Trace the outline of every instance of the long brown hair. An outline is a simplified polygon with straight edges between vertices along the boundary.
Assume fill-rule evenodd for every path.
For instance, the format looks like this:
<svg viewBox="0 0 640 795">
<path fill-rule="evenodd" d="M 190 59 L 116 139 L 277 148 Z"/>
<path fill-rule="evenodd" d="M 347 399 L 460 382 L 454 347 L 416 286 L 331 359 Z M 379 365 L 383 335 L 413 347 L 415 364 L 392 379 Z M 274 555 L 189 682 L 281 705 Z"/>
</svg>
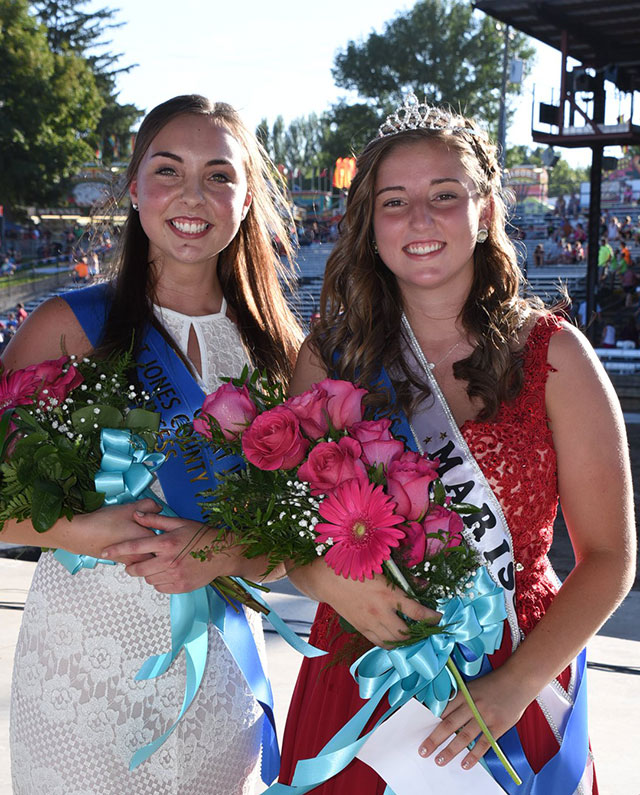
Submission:
<svg viewBox="0 0 640 795">
<path fill-rule="evenodd" d="M 123 195 L 128 189 L 151 142 L 164 126 L 176 117 L 187 114 L 208 116 L 228 130 L 242 147 L 248 188 L 252 195 L 252 203 L 234 239 L 218 256 L 217 271 L 224 295 L 235 316 L 237 324 L 254 366 L 266 371 L 271 380 L 289 381 L 302 336 L 300 327 L 287 302 L 282 286 L 290 286 L 293 274 L 293 257 L 289 233 L 291 218 L 278 173 L 263 148 L 230 105 L 220 102 L 214 103 L 199 95 L 185 95 L 173 98 L 155 107 L 144 119 L 137 134 L 135 146 L 127 171 Z M 153 273 L 149 259 L 149 242 L 136 211 L 131 206 L 123 229 L 116 264 L 116 274 L 113 284 L 113 300 L 99 349 L 102 354 L 129 348 L 132 337 L 140 343 L 147 325 L 157 325 L 152 306 L 154 294 Z M 273 247 L 276 235 L 285 250 L 282 260 Z"/>
<path fill-rule="evenodd" d="M 395 277 L 378 255 L 373 242 L 373 215 L 376 177 L 381 163 L 397 146 L 418 141 L 438 142 L 457 154 L 480 196 L 492 202 L 493 210 L 486 242 L 477 244 L 475 249 L 473 282 L 460 316 L 462 324 L 476 344 L 470 356 L 454 364 L 454 377 L 466 381 L 468 396 L 480 398 L 483 406 L 479 415 L 483 420 L 494 417 L 501 402 L 513 398 L 521 388 L 523 380 L 518 332 L 530 310 L 530 303 L 518 298 L 522 279 L 514 247 L 506 232 L 506 210 L 495 146 L 484 132 L 471 121 L 442 108 L 433 108 L 433 115 L 438 127 L 412 129 L 376 138 L 368 144 L 357 159 L 356 173 L 349 190 L 346 211 L 340 225 L 340 237 L 328 260 L 320 302 L 321 319 L 314 325 L 310 342 L 328 369 L 341 378 L 373 385 L 381 366 L 393 370 L 398 406 L 409 412 L 416 406 L 411 396 L 413 386 L 423 395 L 430 393 L 427 384 L 408 364 L 403 354 L 401 318 L 403 310 L 402 299 Z"/>
</svg>

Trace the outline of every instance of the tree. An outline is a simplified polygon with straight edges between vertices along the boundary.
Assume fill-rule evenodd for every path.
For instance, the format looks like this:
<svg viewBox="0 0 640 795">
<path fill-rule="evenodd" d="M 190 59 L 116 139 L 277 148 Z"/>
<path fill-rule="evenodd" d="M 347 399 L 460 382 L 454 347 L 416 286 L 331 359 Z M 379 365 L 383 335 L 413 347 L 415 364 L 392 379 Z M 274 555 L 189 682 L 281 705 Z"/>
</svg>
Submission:
<svg viewBox="0 0 640 795">
<path fill-rule="evenodd" d="M 77 165 L 92 156 L 92 149 L 88 142 L 99 118 L 103 103 L 91 70 L 83 59 L 72 53 L 53 53 L 48 45 L 45 29 L 29 13 L 28 0 L 0 0 L 0 163 L 0 204 L 45 204 L 57 198 L 63 180 L 72 173 Z"/>
<path fill-rule="evenodd" d="M 364 103 L 349 105 L 342 101 L 333 106 L 324 115 L 325 134 L 323 141 L 323 152 L 331 165 L 340 157 L 347 157 L 354 156 L 362 150 L 368 141 L 375 137 L 383 116 L 370 106 Z"/>
<path fill-rule="evenodd" d="M 561 158 L 549 172 L 549 196 L 552 197 L 580 192 L 580 182 L 589 181 L 590 168 L 571 167 L 568 162 Z"/>
<path fill-rule="evenodd" d="M 128 151 L 132 125 L 142 116 L 142 111 L 132 104 L 121 105 L 117 100 L 116 78 L 119 74 L 130 71 L 135 65 L 114 68 L 121 56 L 104 50 L 111 43 L 102 39 L 105 31 L 119 27 L 122 23 L 113 22 L 116 10 L 105 8 L 89 12 L 82 11 L 81 7 L 87 4 L 87 0 L 38 0 L 32 4 L 38 17 L 46 27 L 49 46 L 55 54 L 73 53 L 85 59 L 92 70 L 97 87 L 103 99 L 102 113 L 91 140 L 93 147 L 102 151 L 102 159 L 107 165 Z"/>
<path fill-rule="evenodd" d="M 397 105 L 409 90 L 435 103 L 446 103 L 467 115 L 484 120 L 495 133 L 499 114 L 504 37 L 490 17 L 474 13 L 470 3 L 465 0 L 420 0 L 412 9 L 397 16 L 386 24 L 382 34 L 372 32 L 366 40 L 358 42 L 350 41 L 336 56 L 332 73 L 338 87 L 356 91 L 370 103 L 387 108 Z M 523 34 L 515 33 L 510 42 L 510 53 L 525 61 L 533 56 L 534 51 Z M 509 83 L 508 95 L 520 93 L 520 85 Z"/>
</svg>

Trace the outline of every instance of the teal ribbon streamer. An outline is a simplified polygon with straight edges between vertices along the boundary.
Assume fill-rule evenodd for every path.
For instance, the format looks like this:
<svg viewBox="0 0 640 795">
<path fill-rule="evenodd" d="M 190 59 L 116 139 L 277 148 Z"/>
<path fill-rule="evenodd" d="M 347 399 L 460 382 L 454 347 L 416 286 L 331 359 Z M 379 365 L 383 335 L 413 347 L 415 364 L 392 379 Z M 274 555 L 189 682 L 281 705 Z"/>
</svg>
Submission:
<svg viewBox="0 0 640 795">
<path fill-rule="evenodd" d="M 300 638 L 269 605 L 258 590 L 252 587 L 245 581 L 241 578 L 233 577 L 233 579 L 267 611 L 264 615 L 265 619 L 269 622 L 280 636 L 295 650 L 307 657 L 311 658 L 327 655 L 326 651 L 317 648 Z"/>
<path fill-rule="evenodd" d="M 266 783 L 273 781 L 279 770 L 279 757 L 271 687 L 262 667 L 254 640 L 239 603 L 234 603 L 236 613 L 215 588 L 208 586 L 191 592 L 170 595 L 171 651 L 147 658 L 134 678 L 138 681 L 154 678 L 165 673 L 183 649 L 186 663 L 186 681 L 183 702 L 177 719 L 163 734 L 135 752 L 130 762 L 131 770 L 150 757 L 172 734 L 192 702 L 202 681 L 208 654 L 208 624 L 215 625 L 244 676 L 254 696 L 264 709 L 262 775 Z M 95 477 L 96 490 L 105 493 L 105 505 L 125 504 L 147 496 L 161 502 L 148 488 L 154 479 L 154 473 L 163 463 L 164 455 L 148 452 L 144 439 L 124 429 L 104 429 L 101 434 L 102 465 Z M 307 656 L 318 656 L 327 653 L 310 645 L 297 636 L 269 606 L 256 590 L 239 578 L 233 578 L 268 611 L 266 617 L 282 637 L 297 651 Z M 99 562 L 115 566 L 114 561 L 70 553 L 65 550 L 56 550 L 54 555 L 73 575 L 83 568 L 94 569 Z M 161 513 L 171 516 L 178 515 L 164 503 Z"/>
<path fill-rule="evenodd" d="M 485 655 L 493 653 L 500 645 L 506 612 L 501 588 L 495 585 L 485 569 L 481 568 L 470 581 L 471 586 L 464 594 L 438 603 L 438 610 L 443 614 L 439 624 L 445 630 L 411 646 L 389 650 L 377 647 L 366 652 L 352 665 L 350 670 L 358 685 L 360 697 L 368 701 L 325 746 L 315 758 L 298 761 L 291 785 L 275 784 L 264 792 L 270 795 L 303 795 L 343 770 L 355 757 L 361 747 L 380 724 L 411 698 L 416 697 L 438 716 L 458 690 L 455 680 L 445 666 L 451 655 L 462 672 L 470 676 L 480 671 Z M 388 698 L 389 708 L 366 735 L 361 734 L 384 695 Z"/>
</svg>

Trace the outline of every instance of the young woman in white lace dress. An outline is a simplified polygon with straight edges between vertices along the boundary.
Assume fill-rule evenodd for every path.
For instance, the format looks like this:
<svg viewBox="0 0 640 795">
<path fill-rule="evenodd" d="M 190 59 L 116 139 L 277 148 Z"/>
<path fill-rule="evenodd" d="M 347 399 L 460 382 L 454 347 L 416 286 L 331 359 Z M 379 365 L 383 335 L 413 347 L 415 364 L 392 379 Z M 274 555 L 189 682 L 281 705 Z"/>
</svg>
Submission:
<svg viewBox="0 0 640 795">
<path fill-rule="evenodd" d="M 179 713 L 185 686 L 184 654 L 159 678 L 135 682 L 134 676 L 147 657 L 170 649 L 169 595 L 202 586 L 223 573 L 259 577 L 263 561 L 246 561 L 234 547 L 204 564 L 185 554 L 193 540 L 199 514 L 195 498 L 178 519 L 156 518 L 156 526 L 168 532 L 158 537 L 143 525 L 159 508 L 150 499 L 56 522 L 44 539 L 26 522 L 5 524 L 3 540 L 60 548 L 101 558 L 106 547 L 132 539 L 153 541 L 143 553 L 110 555 L 121 566 L 100 565 L 72 576 L 48 552 L 41 555 L 27 602 L 15 659 L 11 712 L 12 777 L 15 795 L 247 795 L 257 784 L 263 712 L 218 631 L 210 627 L 207 669 L 193 703 L 166 742 L 132 772 L 128 770 L 132 753 L 170 728 Z M 271 242 L 274 233 L 287 245 L 276 180 L 269 180 L 269 161 L 231 107 L 196 96 L 176 97 L 152 110 L 141 125 L 127 177 L 132 204 L 123 233 L 118 272 L 113 281 L 47 301 L 30 316 L 3 355 L 5 367 L 18 368 L 59 356 L 62 339 L 66 351 L 80 356 L 129 348 L 133 334 L 140 355 L 154 331 L 164 353 L 156 361 L 139 357 L 138 376 L 153 384 L 154 370 L 180 368 L 183 389 L 197 395 L 213 391 L 225 376 L 238 376 L 246 362 L 267 371 L 271 379 L 288 380 L 300 332 L 282 294 L 280 264 Z M 187 409 L 179 388 L 163 381 L 156 397 L 174 420 Z M 264 657 L 260 621 L 248 618 L 258 651 Z M 171 505 L 173 482 L 163 483 L 165 498 Z M 166 444 L 165 454 L 174 456 L 176 447 Z M 212 484 L 196 483 L 200 490 Z"/>
</svg>

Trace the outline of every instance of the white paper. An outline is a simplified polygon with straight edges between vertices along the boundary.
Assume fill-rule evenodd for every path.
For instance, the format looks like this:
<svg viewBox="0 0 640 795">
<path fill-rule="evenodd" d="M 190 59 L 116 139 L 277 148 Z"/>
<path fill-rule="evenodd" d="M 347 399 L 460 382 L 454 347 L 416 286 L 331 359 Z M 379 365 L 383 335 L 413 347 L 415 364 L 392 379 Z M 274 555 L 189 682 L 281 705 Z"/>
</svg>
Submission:
<svg viewBox="0 0 640 795">
<path fill-rule="evenodd" d="M 357 757 L 375 770 L 397 795 L 467 795 L 471 792 L 475 795 L 504 795 L 504 791 L 481 765 L 477 764 L 468 771 L 461 767 L 462 753 L 444 766 L 435 765 L 435 760 L 439 749 L 426 759 L 417 754 L 419 745 L 441 721 L 423 705 L 415 699 L 411 699 L 376 730 L 359 751 Z M 449 739 L 439 747 L 448 744 Z"/>
</svg>

